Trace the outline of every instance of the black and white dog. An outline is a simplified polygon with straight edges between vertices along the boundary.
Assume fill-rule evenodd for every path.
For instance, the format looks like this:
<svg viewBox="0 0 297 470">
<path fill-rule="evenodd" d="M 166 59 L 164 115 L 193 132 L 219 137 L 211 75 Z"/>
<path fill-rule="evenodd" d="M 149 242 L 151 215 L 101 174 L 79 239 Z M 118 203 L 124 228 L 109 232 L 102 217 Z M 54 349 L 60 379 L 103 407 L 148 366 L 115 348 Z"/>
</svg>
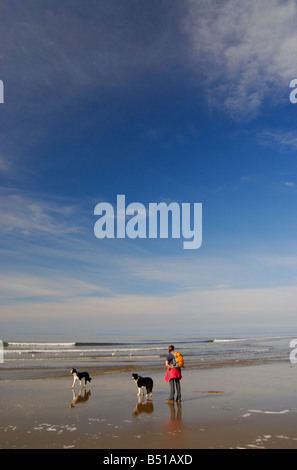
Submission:
<svg viewBox="0 0 297 470">
<path fill-rule="evenodd" d="M 87 381 L 91 383 L 91 377 L 90 377 L 88 372 L 82 372 L 80 373 L 76 371 L 77 370 L 73 368 L 70 372 L 70 375 L 73 375 L 74 379 L 73 383 L 71 388 L 73 388 L 77 380 L 79 381 L 81 386 L 84 387 L 86 386 L 87 382 Z M 85 379 L 85 385 L 82 385 L 82 379 Z"/>
<path fill-rule="evenodd" d="M 152 398 L 153 383 L 153 380 L 149 377 L 142 377 L 135 373 L 132 374 L 132 379 L 135 381 L 138 388 L 138 395 L 140 395 L 142 390 L 143 394 L 144 394 L 144 389 L 146 389 L 146 396 L 147 398 L 149 394 Z"/>
</svg>

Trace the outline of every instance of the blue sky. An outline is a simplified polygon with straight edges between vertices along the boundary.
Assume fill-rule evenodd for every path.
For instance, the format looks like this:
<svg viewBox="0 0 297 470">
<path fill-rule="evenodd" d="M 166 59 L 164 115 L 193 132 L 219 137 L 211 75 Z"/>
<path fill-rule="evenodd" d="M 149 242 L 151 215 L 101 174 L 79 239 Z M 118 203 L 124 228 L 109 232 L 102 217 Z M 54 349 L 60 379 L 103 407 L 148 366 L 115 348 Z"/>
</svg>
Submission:
<svg viewBox="0 0 297 470">
<path fill-rule="evenodd" d="M 33 334 L 99 335 L 104 334 L 233 334 L 237 332 L 294 331 L 297 287 L 296 210 L 297 106 L 289 101 L 289 82 L 297 76 L 297 2 L 291 1 L 178 0 L 146 1 L 140 0 L 54 1 L 0 2 L 1 17 L 0 78 L 4 84 L 4 103 L 0 105 L 0 257 L 0 311 L 2 336 Z M 97 239 L 94 235 L 94 206 L 103 201 L 115 205 L 117 194 L 125 194 L 127 203 L 139 202 L 147 206 L 151 202 L 203 203 L 203 244 L 198 250 L 182 250 L 182 240 L 165 239 L 144 240 Z"/>
</svg>

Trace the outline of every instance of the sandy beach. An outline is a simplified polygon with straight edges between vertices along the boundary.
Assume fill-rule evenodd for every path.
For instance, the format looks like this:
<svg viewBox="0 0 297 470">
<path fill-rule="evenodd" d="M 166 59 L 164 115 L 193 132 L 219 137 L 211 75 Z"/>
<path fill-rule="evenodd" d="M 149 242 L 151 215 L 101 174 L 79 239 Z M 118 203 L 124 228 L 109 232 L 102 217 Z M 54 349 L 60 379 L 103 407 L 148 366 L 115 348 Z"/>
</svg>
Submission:
<svg viewBox="0 0 297 470">
<path fill-rule="evenodd" d="M 93 385 L 80 392 L 79 384 L 71 391 L 72 378 L 66 375 L 61 378 L 13 380 L 1 380 L 0 413 L 0 449 L 7 449 L 250 449 L 254 448 L 269 449 L 282 449 L 297 448 L 297 383 L 296 366 L 284 362 L 278 363 L 211 368 L 191 368 L 183 370 L 181 404 L 170 405 L 165 402 L 168 397 L 169 385 L 164 382 L 164 370 L 136 371 L 142 375 L 151 376 L 154 380 L 154 391 L 152 400 L 138 399 L 136 387 L 128 371 L 99 374 L 93 376 Z"/>
</svg>

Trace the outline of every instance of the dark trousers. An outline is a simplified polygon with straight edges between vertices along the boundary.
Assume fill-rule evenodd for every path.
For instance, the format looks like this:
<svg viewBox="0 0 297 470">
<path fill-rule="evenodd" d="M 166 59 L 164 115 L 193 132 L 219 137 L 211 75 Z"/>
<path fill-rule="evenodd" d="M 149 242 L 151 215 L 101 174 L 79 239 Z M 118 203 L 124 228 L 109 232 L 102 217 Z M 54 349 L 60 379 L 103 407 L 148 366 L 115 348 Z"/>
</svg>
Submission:
<svg viewBox="0 0 297 470">
<path fill-rule="evenodd" d="M 169 400 L 174 400 L 175 393 L 175 389 L 176 391 L 177 397 L 176 395 L 176 400 L 181 400 L 181 390 L 180 379 L 178 378 L 173 378 L 175 379 L 170 379 L 169 383 L 170 387 L 170 393 L 168 401 Z"/>
</svg>

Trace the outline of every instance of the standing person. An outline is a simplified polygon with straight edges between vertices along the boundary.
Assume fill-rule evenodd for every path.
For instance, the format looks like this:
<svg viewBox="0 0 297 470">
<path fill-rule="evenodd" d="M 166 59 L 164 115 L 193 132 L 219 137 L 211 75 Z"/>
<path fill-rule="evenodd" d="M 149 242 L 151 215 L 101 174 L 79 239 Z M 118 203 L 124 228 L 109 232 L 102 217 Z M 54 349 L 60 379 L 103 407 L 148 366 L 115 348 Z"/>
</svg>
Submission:
<svg viewBox="0 0 297 470">
<path fill-rule="evenodd" d="M 170 388 L 170 394 L 168 400 L 165 401 L 168 403 L 174 403 L 175 389 L 176 391 L 176 401 L 179 402 L 181 401 L 181 389 L 180 380 L 182 377 L 181 371 L 179 367 L 174 367 L 173 364 L 174 355 L 173 357 L 174 350 L 174 346 L 170 345 L 168 349 L 168 354 L 165 362 L 167 369 L 165 376 L 165 382 L 169 382 Z"/>
</svg>

